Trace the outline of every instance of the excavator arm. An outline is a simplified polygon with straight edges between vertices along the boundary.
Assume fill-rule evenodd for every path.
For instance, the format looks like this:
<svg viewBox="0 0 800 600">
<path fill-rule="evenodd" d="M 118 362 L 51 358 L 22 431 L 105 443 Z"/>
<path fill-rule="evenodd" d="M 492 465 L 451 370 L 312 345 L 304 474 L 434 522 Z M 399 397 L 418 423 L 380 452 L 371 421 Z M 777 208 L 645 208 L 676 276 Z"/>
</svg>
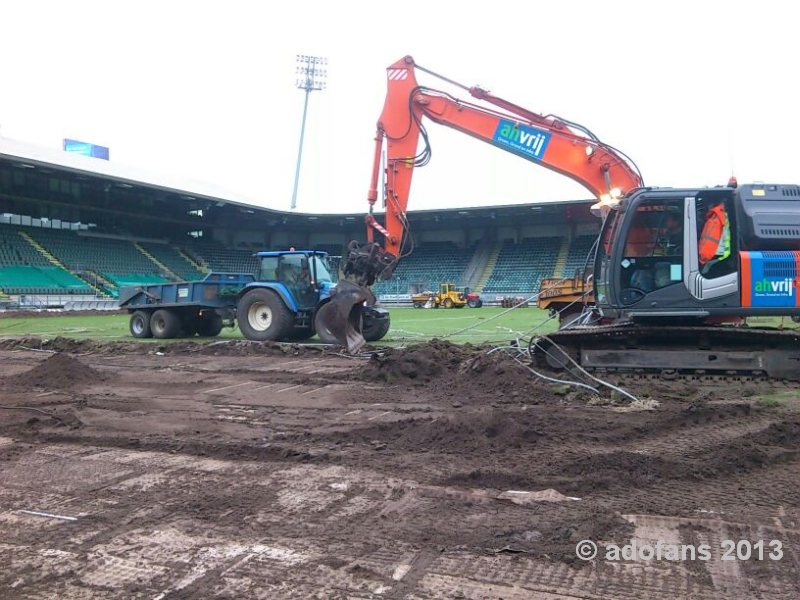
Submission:
<svg viewBox="0 0 800 600">
<path fill-rule="evenodd" d="M 387 68 L 387 97 L 377 127 L 371 182 L 368 194 L 369 212 L 366 216 L 367 243 L 351 242 L 343 264 L 344 281 L 339 283 L 336 301 L 339 310 L 329 309 L 328 325 L 351 350 L 363 342 L 354 328 L 358 322 L 357 307 L 375 302 L 369 287 L 376 281 L 390 278 L 399 261 L 411 251 L 406 213 L 414 169 L 427 163 L 430 157 L 430 146 L 425 124 L 427 120 L 452 128 L 573 179 L 589 190 L 598 200 L 597 208 L 609 206 L 626 193 L 642 185 L 642 179 L 633 162 L 580 125 L 552 115 L 542 116 L 496 96 L 478 87 L 467 87 L 417 65 L 408 55 Z M 482 104 L 457 98 L 448 93 L 418 85 L 416 71 L 422 71 L 463 89 Z M 385 188 L 386 208 L 383 224 L 373 212 L 379 196 L 378 183 L 382 166 L 384 143 L 386 147 Z"/>
</svg>

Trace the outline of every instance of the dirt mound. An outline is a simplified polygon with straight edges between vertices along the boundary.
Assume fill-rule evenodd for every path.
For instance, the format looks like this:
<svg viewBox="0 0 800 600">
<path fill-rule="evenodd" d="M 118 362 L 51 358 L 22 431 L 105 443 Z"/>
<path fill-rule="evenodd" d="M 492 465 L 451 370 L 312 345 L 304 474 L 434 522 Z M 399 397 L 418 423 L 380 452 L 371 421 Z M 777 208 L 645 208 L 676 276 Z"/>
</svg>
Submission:
<svg viewBox="0 0 800 600">
<path fill-rule="evenodd" d="M 133 342 L 118 341 L 114 342 L 105 342 L 88 339 L 80 340 L 58 336 L 52 339 L 35 337 L 9 338 L 0 339 L 0 350 L 23 350 L 28 349 L 70 353 L 75 354 L 108 354 L 131 353 L 145 353 L 154 348 L 150 345 Z"/>
<path fill-rule="evenodd" d="M 25 372 L 6 378 L 6 382 L 15 387 L 26 389 L 40 388 L 57 389 L 98 382 L 103 380 L 103 376 L 97 371 L 75 358 L 63 353 L 55 353 L 35 367 Z"/>
<path fill-rule="evenodd" d="M 356 379 L 414 386 L 425 385 L 428 395 L 470 403 L 482 403 L 524 402 L 533 404 L 561 401 L 550 393 L 548 388 L 508 354 L 500 351 L 487 354 L 489 348 L 455 344 L 440 340 L 434 340 L 428 343 L 397 350 L 389 350 L 381 355 L 375 354 L 365 366 L 355 375 Z"/>
<path fill-rule="evenodd" d="M 412 380 L 422 382 L 426 382 L 448 371 L 457 371 L 463 360 L 475 353 L 471 345 L 456 345 L 446 341 L 434 339 L 430 342 L 399 350 L 389 349 L 381 355 L 374 354 L 360 374 L 362 378 L 374 381 L 383 381 L 389 383 Z"/>
<path fill-rule="evenodd" d="M 657 456 L 646 455 L 623 451 L 618 451 L 607 454 L 595 454 L 561 466 L 554 476 L 568 476 L 575 479 L 572 483 L 587 491 L 615 487 L 636 487 L 654 484 L 664 480 L 685 478 L 690 474 L 690 470 L 686 465 L 667 460 Z"/>
<path fill-rule="evenodd" d="M 751 435 L 748 439 L 754 443 L 791 449 L 800 450 L 800 420 L 794 419 L 782 421 L 778 423 L 774 423 L 761 432 Z"/>
<path fill-rule="evenodd" d="M 51 339 L 35 337 L 5 338 L 0 340 L 0 350 L 15 350 L 22 349 L 45 350 L 78 354 L 114 355 L 119 354 L 196 354 L 217 356 L 290 355 L 318 355 L 326 351 L 324 347 L 293 344 L 280 344 L 272 342 L 258 342 L 243 340 L 231 340 L 207 342 L 186 340 L 168 341 L 160 344 L 132 341 L 98 341 L 89 339 L 79 340 L 59 336 Z"/>
<path fill-rule="evenodd" d="M 317 355 L 322 354 L 326 349 L 320 346 L 270 342 L 262 342 L 243 340 L 229 340 L 225 341 L 216 341 L 208 343 L 189 341 L 175 342 L 163 345 L 160 350 L 167 354 L 186 354 L 197 353 L 202 355 L 219 356 L 251 356 L 262 355 L 281 356 L 290 355 L 294 356 Z"/>
<path fill-rule="evenodd" d="M 475 415 L 460 417 L 428 419 L 410 419 L 380 424 L 371 427 L 334 434 L 333 438 L 337 441 L 349 443 L 386 444 L 393 450 L 415 452 L 434 450 L 449 453 L 459 454 L 493 449 L 499 451 L 506 449 L 527 447 L 532 446 L 548 436 L 546 426 L 533 419 L 520 419 L 504 414 L 498 415 Z"/>
</svg>

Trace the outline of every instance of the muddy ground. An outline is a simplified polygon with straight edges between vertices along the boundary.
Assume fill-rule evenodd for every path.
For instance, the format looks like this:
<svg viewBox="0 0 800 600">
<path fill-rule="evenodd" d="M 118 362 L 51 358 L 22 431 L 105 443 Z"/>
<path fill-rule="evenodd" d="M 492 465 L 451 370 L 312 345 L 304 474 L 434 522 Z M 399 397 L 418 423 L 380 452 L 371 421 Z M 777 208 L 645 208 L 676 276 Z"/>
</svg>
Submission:
<svg viewBox="0 0 800 600">
<path fill-rule="evenodd" d="M 800 430 L 797 385 L 745 381 L 619 380 L 640 402 L 574 392 L 542 383 L 504 354 L 438 342 L 369 359 L 350 359 L 316 347 L 265 345 L 236 341 L 203 345 L 183 342 L 166 346 L 28 339 L 0 341 L 0 404 L 21 409 L 0 411 L 0 598 L 346 598 L 350 599 L 775 598 L 800 598 Z M 601 556 L 613 544 L 708 544 L 712 556 L 706 561 L 577 559 L 575 545 L 586 538 L 599 544 Z M 782 559 L 721 561 L 722 539 L 780 541 Z"/>
</svg>

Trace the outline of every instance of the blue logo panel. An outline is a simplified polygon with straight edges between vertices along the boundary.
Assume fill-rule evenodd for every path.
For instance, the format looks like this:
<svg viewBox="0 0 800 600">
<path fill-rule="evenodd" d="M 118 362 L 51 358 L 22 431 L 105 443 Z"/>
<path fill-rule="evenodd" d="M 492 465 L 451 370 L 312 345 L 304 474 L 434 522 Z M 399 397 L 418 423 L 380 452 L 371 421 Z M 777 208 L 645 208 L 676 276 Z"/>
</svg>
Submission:
<svg viewBox="0 0 800 600">
<path fill-rule="evenodd" d="M 752 251 L 747 253 L 750 263 L 750 280 L 742 283 L 750 287 L 751 306 L 758 307 L 794 307 L 798 306 L 797 296 L 798 276 L 797 268 L 798 260 L 796 252 L 764 252 Z"/>
<path fill-rule="evenodd" d="M 536 128 L 516 123 L 512 121 L 500 119 L 492 140 L 498 146 L 533 159 L 542 160 L 551 137 L 550 133 Z"/>
</svg>

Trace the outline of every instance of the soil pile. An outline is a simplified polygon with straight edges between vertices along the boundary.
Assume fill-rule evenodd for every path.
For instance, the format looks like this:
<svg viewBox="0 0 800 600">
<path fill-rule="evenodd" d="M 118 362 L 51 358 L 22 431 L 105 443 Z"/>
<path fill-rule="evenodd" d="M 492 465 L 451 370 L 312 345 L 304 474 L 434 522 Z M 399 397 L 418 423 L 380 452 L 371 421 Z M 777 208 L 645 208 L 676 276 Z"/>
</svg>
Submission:
<svg viewBox="0 0 800 600">
<path fill-rule="evenodd" d="M 227 341 L 218 341 L 207 343 L 189 341 L 172 343 L 164 345 L 161 350 L 168 354 L 198 353 L 202 355 L 221 356 L 256 356 L 260 355 L 273 356 L 283 356 L 290 355 L 294 356 L 319 355 L 326 351 L 325 347 L 307 345 L 271 342 L 262 342 L 243 340 L 231 340 Z"/>
<path fill-rule="evenodd" d="M 47 350 L 57 352 L 64 352 L 76 354 L 105 354 L 109 355 L 123 353 L 146 353 L 152 346 L 134 342 L 106 342 L 87 339 L 79 340 L 58 336 L 51 339 L 35 337 L 9 338 L 0 339 L 0 350 L 23 350 L 27 349 L 40 350 Z"/>
<path fill-rule="evenodd" d="M 366 366 L 362 369 L 361 378 L 369 380 L 391 383 L 399 381 L 408 381 L 426 382 L 445 373 L 456 373 L 463 361 L 475 353 L 475 349 L 470 345 L 456 345 L 446 341 L 434 339 L 430 342 L 399 350 L 390 349 L 381 355 L 374 354 Z"/>
<path fill-rule="evenodd" d="M 6 382 L 15 387 L 26 389 L 41 388 L 58 389 L 102 381 L 103 377 L 99 372 L 83 363 L 79 360 L 66 354 L 56 353 L 28 371 L 6 378 Z"/>
<path fill-rule="evenodd" d="M 762 431 L 749 436 L 749 440 L 756 444 L 760 444 L 790 449 L 800 450 L 800 422 L 797 418 L 774 423 Z"/>
<path fill-rule="evenodd" d="M 487 354 L 489 348 L 455 344 L 440 340 L 434 340 L 428 343 L 397 350 L 391 349 L 381 355 L 375 354 L 365 366 L 356 374 L 356 378 L 363 380 L 417 386 L 425 385 L 427 392 L 433 397 L 470 403 L 521 402 L 536 404 L 547 401 L 559 402 L 548 391 L 547 387 L 507 353 L 500 351 Z"/>
<path fill-rule="evenodd" d="M 500 451 L 507 449 L 530 447 L 559 435 L 548 432 L 550 425 L 536 418 L 527 418 L 520 415 L 490 414 L 447 417 L 432 419 L 407 419 L 334 434 L 333 440 L 346 443 L 385 444 L 392 450 L 403 452 L 417 452 L 436 451 L 451 454 L 461 454 L 489 450 Z"/>
</svg>

